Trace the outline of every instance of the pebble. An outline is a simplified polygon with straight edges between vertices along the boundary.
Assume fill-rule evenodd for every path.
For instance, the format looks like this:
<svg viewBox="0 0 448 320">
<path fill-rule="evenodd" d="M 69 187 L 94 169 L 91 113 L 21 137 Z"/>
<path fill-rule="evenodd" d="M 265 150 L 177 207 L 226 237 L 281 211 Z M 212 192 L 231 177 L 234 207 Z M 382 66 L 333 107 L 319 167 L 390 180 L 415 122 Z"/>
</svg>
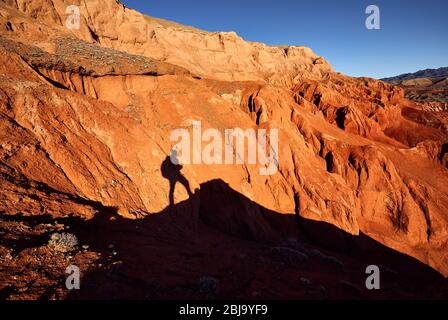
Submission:
<svg viewBox="0 0 448 320">
<path fill-rule="evenodd" d="M 302 285 L 311 285 L 311 281 L 309 279 L 302 277 L 301 276 L 300 280 L 299 280 Z"/>
</svg>

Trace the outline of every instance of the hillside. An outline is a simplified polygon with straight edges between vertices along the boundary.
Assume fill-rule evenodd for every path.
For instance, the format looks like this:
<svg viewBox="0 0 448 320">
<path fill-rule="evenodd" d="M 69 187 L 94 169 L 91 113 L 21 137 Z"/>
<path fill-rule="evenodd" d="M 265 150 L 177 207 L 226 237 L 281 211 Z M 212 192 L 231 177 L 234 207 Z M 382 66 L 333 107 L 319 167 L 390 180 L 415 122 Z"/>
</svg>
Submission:
<svg viewBox="0 0 448 320">
<path fill-rule="evenodd" d="M 405 92 L 405 96 L 409 99 L 416 102 L 421 103 L 429 110 L 436 111 L 448 111 L 448 68 L 441 68 L 437 69 L 428 69 L 395 77 L 383 79 L 385 81 L 399 86 L 403 88 Z"/>
<path fill-rule="evenodd" d="M 72 1 L 58 0 L 0 0 L 0 299 L 298 299 L 379 298 L 428 299 L 447 298 L 448 254 L 448 120 L 443 113 L 406 97 L 404 88 L 373 79 L 348 77 L 333 70 L 329 62 L 306 47 L 274 47 L 246 41 L 235 33 L 205 32 L 143 15 L 113 0 Z M 249 143 L 239 150 L 231 143 L 232 161 L 224 165 L 218 151 L 211 162 L 205 155 L 212 137 L 200 136 L 200 152 L 191 144 L 193 161 L 181 165 L 171 162 L 175 142 L 169 137 L 181 131 L 194 138 L 198 130 L 212 132 L 222 147 L 226 130 L 236 128 L 270 133 L 263 138 L 272 161 L 251 161 Z M 365 268 L 373 263 L 381 267 L 383 291 L 365 289 Z M 76 264 L 82 271 L 82 290 L 70 291 L 64 287 L 66 266 Z M 81 11 L 80 30 L 65 28 L 66 6 L 76 4 Z M 57 241 L 63 232 L 73 234 L 79 242 L 72 246 Z"/>
</svg>

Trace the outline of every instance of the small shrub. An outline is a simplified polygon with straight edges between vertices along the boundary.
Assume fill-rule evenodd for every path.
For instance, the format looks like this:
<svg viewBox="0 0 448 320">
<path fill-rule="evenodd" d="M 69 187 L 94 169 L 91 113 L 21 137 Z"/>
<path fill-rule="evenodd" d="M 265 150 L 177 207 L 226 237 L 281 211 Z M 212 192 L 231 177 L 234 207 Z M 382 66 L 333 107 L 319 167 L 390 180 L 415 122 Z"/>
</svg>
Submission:
<svg viewBox="0 0 448 320">
<path fill-rule="evenodd" d="M 343 270 L 344 268 L 344 263 L 340 261 L 340 260 L 335 257 L 331 256 L 326 256 L 321 260 L 337 270 Z"/>
<path fill-rule="evenodd" d="M 274 259 L 275 259 L 283 263 L 290 265 L 299 264 L 304 262 L 308 260 L 309 256 L 297 250 L 291 248 L 285 247 L 274 247 L 270 249 L 270 252 Z"/>
<path fill-rule="evenodd" d="M 48 245 L 49 247 L 58 252 L 65 253 L 70 252 L 76 250 L 78 245 L 78 241 L 77 237 L 73 234 L 69 233 L 53 233 L 50 238 Z"/>
<path fill-rule="evenodd" d="M 216 294 L 219 288 L 219 280 L 213 277 L 208 276 L 204 276 L 199 279 L 199 292 L 208 296 L 212 296 Z"/>
</svg>

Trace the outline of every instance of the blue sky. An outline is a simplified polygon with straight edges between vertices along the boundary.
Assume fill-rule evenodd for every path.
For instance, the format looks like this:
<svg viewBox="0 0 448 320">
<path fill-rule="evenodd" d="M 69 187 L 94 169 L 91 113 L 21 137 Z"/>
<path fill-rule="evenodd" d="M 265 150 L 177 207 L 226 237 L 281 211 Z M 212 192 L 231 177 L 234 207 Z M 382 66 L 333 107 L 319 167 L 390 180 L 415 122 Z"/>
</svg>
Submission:
<svg viewBox="0 0 448 320">
<path fill-rule="evenodd" d="M 209 31 L 235 31 L 246 40 L 263 42 L 272 45 L 304 45 L 312 48 L 316 53 L 325 57 L 333 66 L 335 70 L 354 76 L 367 76 L 378 78 L 397 75 L 402 73 L 413 72 L 421 69 L 448 66 L 448 0 L 370 0 L 314 0 L 278 0 L 274 1 L 258 0 L 230 0 L 224 1 L 202 0 L 156 0 L 152 1 L 132 0 L 121 0 L 125 5 L 149 15 L 175 21 Z M 369 4 L 377 5 L 380 10 L 381 30 L 368 30 L 365 26 L 365 21 L 368 15 L 364 12 Z"/>
</svg>

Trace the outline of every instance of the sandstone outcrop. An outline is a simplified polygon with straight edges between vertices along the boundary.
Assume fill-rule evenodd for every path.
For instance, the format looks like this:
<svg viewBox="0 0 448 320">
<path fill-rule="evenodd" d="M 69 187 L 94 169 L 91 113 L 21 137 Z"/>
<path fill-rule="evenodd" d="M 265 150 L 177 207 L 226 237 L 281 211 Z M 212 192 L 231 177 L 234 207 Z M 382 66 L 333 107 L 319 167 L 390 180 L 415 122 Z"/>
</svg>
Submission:
<svg viewBox="0 0 448 320">
<path fill-rule="evenodd" d="M 13 8 L 43 25 L 49 25 L 87 42 L 135 54 L 153 58 L 184 67 L 199 76 L 228 80 L 250 80 L 267 79 L 273 75 L 285 73 L 293 77 L 305 72 L 318 76 L 332 69 L 323 58 L 316 55 L 307 47 L 272 47 L 259 43 L 246 42 L 234 32 L 208 32 L 166 21 L 149 17 L 126 7 L 119 2 L 106 0 L 83 1 L 77 0 L 69 3 L 63 0 L 39 2 L 27 0 L 25 1 L 5 1 Z M 8 8 L 2 12 L 8 20 L 4 28 L 8 28 L 28 34 L 32 32 L 34 37 L 39 36 L 43 39 L 47 39 L 47 33 L 40 31 L 34 26 L 29 25 Z M 66 9 L 69 4 L 80 7 L 81 17 L 79 30 L 72 29 L 70 33 L 64 28 L 67 18 Z"/>
</svg>

